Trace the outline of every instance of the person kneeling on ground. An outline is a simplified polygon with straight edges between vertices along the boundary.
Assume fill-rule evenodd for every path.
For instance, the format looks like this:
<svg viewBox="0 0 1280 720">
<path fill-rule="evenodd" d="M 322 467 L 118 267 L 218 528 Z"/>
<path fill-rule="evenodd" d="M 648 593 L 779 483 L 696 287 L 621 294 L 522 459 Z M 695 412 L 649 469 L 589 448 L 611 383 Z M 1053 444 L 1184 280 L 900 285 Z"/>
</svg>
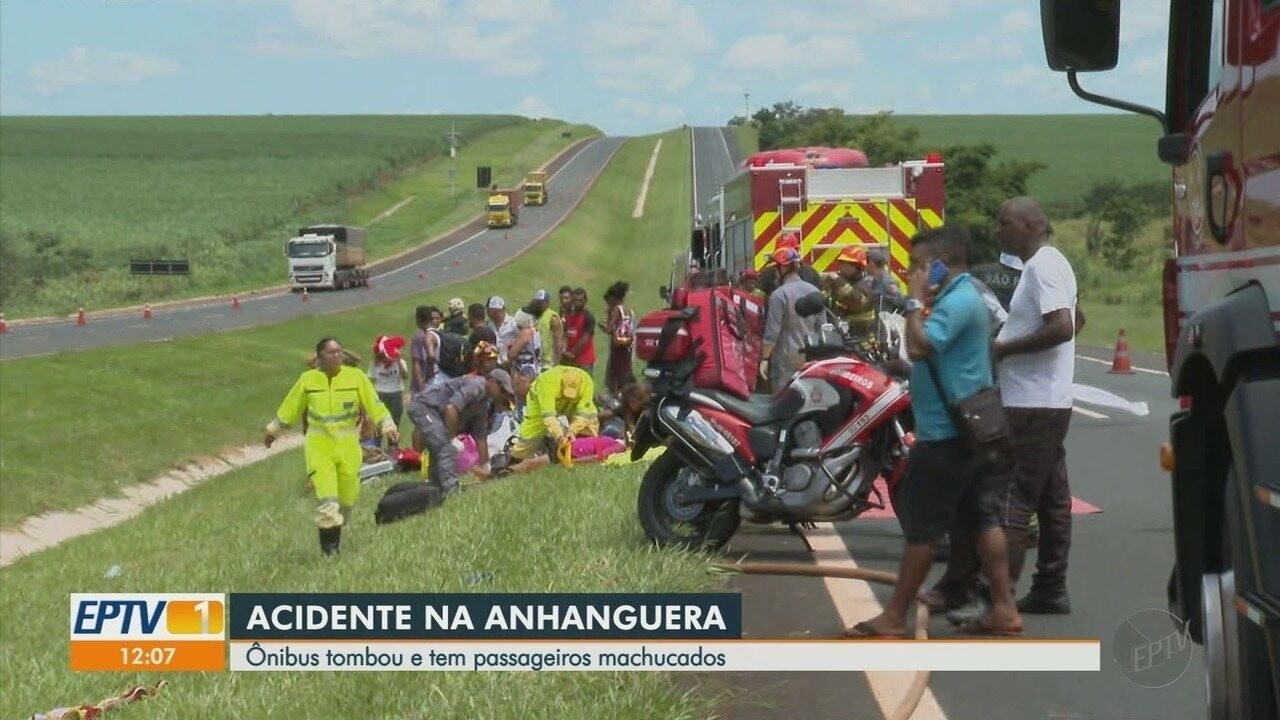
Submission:
<svg viewBox="0 0 1280 720">
<path fill-rule="evenodd" d="M 617 397 L 610 395 L 604 395 L 597 399 L 597 404 L 600 408 L 599 417 L 601 424 L 601 435 L 615 438 L 630 444 L 630 440 L 636 424 L 649 398 L 649 389 L 645 384 L 637 382 L 624 386 Z"/>
<path fill-rule="evenodd" d="M 414 396 L 407 413 L 425 442 L 429 455 L 428 478 L 446 497 L 458 491 L 457 450 L 451 442 L 461 431 L 470 434 L 475 442 L 478 455 L 477 475 L 485 476 L 489 461 L 489 450 L 487 445 L 489 416 L 493 403 L 508 403 L 514 396 L 511 378 L 505 370 L 495 369 L 483 376 L 469 375 L 445 381 Z"/>
<path fill-rule="evenodd" d="M 509 453 L 513 461 L 523 461 L 545 452 L 552 458 L 563 453 L 574 437 L 595 436 L 599 434 L 599 417 L 594 401 L 594 384 L 590 375 L 577 368 L 563 365 L 551 368 L 539 374 L 530 372 L 527 368 L 518 369 L 514 384 L 515 396 L 524 400 L 523 418 L 519 426 L 517 441 Z M 566 417 L 569 422 L 567 435 L 559 420 L 560 415 Z"/>
<path fill-rule="evenodd" d="M 269 448 L 283 430 L 300 422 L 305 422 L 304 457 L 309 480 L 317 498 L 316 522 L 319 529 L 319 543 L 324 554 L 330 555 L 338 553 L 342 528 L 350 518 L 351 509 L 358 498 L 360 488 L 359 473 L 364 457 L 358 440 L 361 413 L 378 426 L 392 443 L 398 442 L 399 435 L 387 408 L 379 399 L 368 377 L 356 366 L 344 363 L 344 351 L 336 339 L 324 338 L 316 346 L 316 369 L 304 370 L 279 406 L 274 417 L 265 428 L 264 445 Z"/>
</svg>

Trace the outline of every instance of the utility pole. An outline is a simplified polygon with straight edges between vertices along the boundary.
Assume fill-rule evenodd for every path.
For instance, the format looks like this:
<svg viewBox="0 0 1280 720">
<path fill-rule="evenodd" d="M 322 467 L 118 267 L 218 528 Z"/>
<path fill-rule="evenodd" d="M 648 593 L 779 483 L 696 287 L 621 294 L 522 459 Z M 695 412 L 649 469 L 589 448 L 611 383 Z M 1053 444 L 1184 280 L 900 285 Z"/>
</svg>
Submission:
<svg viewBox="0 0 1280 720">
<path fill-rule="evenodd" d="M 457 140 L 456 123 L 451 126 L 451 131 L 448 135 L 450 142 L 450 155 L 452 162 L 449 172 L 450 186 L 450 192 L 449 196 L 452 200 L 455 194 L 455 190 L 457 145 L 456 140 Z"/>
<path fill-rule="evenodd" d="M 750 124 L 749 102 L 750 92 L 743 92 L 744 96 L 744 118 L 745 124 Z"/>
</svg>

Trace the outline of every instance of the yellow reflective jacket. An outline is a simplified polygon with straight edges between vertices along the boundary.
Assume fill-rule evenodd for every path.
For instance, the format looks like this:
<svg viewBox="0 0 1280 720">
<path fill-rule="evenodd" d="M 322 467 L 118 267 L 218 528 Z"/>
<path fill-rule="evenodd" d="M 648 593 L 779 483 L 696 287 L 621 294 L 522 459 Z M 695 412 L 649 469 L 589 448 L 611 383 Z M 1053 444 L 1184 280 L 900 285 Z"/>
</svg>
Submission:
<svg viewBox="0 0 1280 720">
<path fill-rule="evenodd" d="M 594 385 L 591 376 L 583 370 L 570 366 L 562 365 L 548 369 L 537 376 L 529 386 L 524 413 L 525 418 L 536 418 L 542 421 L 552 436 L 560 436 L 558 416 L 565 416 L 572 421 L 575 417 L 594 418 L 598 412 L 594 402 Z"/>
<path fill-rule="evenodd" d="M 359 437 L 359 413 L 362 409 L 372 422 L 385 428 L 393 425 L 389 411 L 377 396 L 369 379 L 360 369 L 344 365 L 332 380 L 321 370 L 314 369 L 303 372 L 277 409 L 275 418 L 268 427 L 275 431 L 295 425 L 305 416 L 308 434 L 319 433 L 335 437 Z"/>
</svg>

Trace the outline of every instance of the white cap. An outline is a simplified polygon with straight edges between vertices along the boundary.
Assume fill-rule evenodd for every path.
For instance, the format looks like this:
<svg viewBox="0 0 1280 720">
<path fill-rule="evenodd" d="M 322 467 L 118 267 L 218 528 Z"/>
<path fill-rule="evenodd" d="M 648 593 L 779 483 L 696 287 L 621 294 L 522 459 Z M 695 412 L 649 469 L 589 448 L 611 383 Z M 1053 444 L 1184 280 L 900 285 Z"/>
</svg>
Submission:
<svg viewBox="0 0 1280 720">
<path fill-rule="evenodd" d="M 488 299 L 487 307 L 491 309 L 505 309 L 505 300 L 499 296 L 493 296 Z"/>
</svg>

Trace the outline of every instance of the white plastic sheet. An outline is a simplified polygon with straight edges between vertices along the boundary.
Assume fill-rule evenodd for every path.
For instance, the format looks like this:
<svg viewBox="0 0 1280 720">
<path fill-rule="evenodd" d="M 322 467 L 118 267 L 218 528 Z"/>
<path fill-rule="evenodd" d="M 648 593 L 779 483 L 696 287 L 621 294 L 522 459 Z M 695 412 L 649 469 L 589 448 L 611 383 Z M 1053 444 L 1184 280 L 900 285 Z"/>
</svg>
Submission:
<svg viewBox="0 0 1280 720">
<path fill-rule="evenodd" d="M 1101 388 L 1075 383 L 1073 385 L 1074 401 L 1125 412 L 1141 417 L 1148 415 L 1149 411 L 1147 403 L 1138 401 L 1131 401 Z"/>
</svg>

